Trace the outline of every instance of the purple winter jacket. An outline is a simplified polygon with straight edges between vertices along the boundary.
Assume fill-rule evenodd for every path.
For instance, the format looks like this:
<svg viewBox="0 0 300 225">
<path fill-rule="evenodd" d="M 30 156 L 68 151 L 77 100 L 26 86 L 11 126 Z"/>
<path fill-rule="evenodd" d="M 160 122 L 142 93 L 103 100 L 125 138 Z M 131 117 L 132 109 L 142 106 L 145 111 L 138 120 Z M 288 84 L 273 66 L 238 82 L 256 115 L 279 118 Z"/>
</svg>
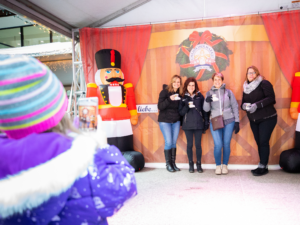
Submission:
<svg viewBox="0 0 300 225">
<path fill-rule="evenodd" d="M 33 134 L 18 140 L 10 139 L 0 134 L 0 224 L 44 225 L 48 224 L 53 225 L 102 225 L 107 224 L 106 217 L 110 217 L 121 208 L 126 201 L 137 194 L 136 186 L 133 169 L 115 146 L 108 145 L 104 148 L 98 149 L 94 140 L 87 136 L 80 135 L 73 139 L 54 133 L 43 133 L 39 134 Z"/>
</svg>

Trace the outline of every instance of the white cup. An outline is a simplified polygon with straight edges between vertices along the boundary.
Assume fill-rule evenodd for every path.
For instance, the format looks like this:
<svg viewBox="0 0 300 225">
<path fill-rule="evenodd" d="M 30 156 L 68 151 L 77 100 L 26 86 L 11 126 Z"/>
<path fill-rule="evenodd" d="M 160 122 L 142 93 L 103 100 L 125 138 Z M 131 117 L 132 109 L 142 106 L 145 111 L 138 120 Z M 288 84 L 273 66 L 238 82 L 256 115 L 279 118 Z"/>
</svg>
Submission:
<svg viewBox="0 0 300 225">
<path fill-rule="evenodd" d="M 213 102 L 214 101 L 218 101 L 220 99 L 218 99 L 216 94 L 213 94 L 212 97 Z"/>
<path fill-rule="evenodd" d="M 189 104 L 189 108 L 194 108 L 195 107 L 192 100 L 191 102 L 190 100 Z"/>
<path fill-rule="evenodd" d="M 251 107 L 251 103 L 245 103 L 246 105 L 246 110 L 249 110 Z"/>
<path fill-rule="evenodd" d="M 174 94 L 175 96 L 175 100 L 180 100 L 181 98 L 180 99 L 179 94 Z"/>
</svg>

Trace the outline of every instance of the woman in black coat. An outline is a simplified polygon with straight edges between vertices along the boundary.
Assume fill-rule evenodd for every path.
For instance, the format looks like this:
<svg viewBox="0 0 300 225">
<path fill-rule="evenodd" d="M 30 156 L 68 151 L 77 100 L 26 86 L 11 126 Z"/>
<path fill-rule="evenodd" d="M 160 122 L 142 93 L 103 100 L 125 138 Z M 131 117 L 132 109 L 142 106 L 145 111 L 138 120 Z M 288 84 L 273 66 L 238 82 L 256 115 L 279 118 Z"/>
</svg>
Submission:
<svg viewBox="0 0 300 225">
<path fill-rule="evenodd" d="M 267 165 L 269 160 L 270 148 L 269 142 L 273 131 L 277 123 L 277 113 L 274 104 L 276 103 L 274 90 L 272 84 L 261 76 L 258 69 L 254 66 L 250 66 L 247 70 L 246 76 L 246 80 L 243 86 L 244 89 L 241 108 L 246 111 L 255 140 L 258 146 L 258 150 L 260 161 L 257 169 L 251 171 L 254 176 L 260 176 L 268 173 L 268 169 Z"/>
<path fill-rule="evenodd" d="M 181 91 L 182 81 L 180 76 L 174 75 L 171 79 L 169 85 L 160 92 L 159 96 L 158 105 L 159 113 L 158 120 L 160 128 L 164 137 L 165 142 L 165 146 L 164 151 L 166 162 L 166 169 L 170 172 L 181 171 L 177 167 L 175 163 L 176 157 L 176 144 L 179 133 L 180 127 L 180 116 L 178 112 L 178 109 Z"/>
<path fill-rule="evenodd" d="M 195 136 L 195 140 L 197 160 L 196 164 L 198 173 L 202 173 L 203 171 L 201 165 L 202 150 L 201 145 L 201 141 L 202 133 L 205 133 L 209 126 L 209 122 L 208 113 L 203 110 L 204 96 L 200 93 L 197 82 L 195 78 L 192 77 L 187 79 L 184 85 L 183 90 L 183 97 L 180 103 L 179 108 L 179 114 L 183 117 L 183 121 L 182 128 L 186 134 L 187 142 L 187 152 L 189 163 L 189 172 L 192 173 L 194 172 L 194 167 L 192 147 L 193 147 L 193 136 Z"/>
</svg>

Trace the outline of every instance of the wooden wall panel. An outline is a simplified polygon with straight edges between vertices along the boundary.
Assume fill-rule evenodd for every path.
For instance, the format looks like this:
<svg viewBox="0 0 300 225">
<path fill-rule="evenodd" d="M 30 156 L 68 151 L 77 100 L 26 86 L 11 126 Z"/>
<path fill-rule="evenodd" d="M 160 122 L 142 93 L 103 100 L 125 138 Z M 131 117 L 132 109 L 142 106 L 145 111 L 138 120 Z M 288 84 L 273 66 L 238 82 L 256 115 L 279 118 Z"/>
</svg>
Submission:
<svg viewBox="0 0 300 225">
<path fill-rule="evenodd" d="M 225 77 L 225 82 L 228 89 L 232 90 L 239 104 L 241 103 L 244 82 L 247 67 L 253 65 L 257 66 L 263 76 L 273 84 L 275 91 L 277 104 L 275 106 L 278 113 L 278 122 L 270 140 L 271 151 L 270 156 L 270 164 L 278 164 L 279 156 L 281 152 L 294 146 L 294 137 L 296 121 L 292 119 L 289 114 L 289 108 L 291 92 L 291 88 L 281 71 L 278 64 L 270 42 L 266 41 L 243 41 L 239 42 L 228 42 L 228 48 L 234 52 L 229 57 L 230 61 L 230 65 L 223 73 Z M 140 78 L 136 86 L 135 91 L 137 104 L 157 104 L 159 94 L 162 89 L 162 84 L 167 84 L 172 76 L 180 73 L 180 67 L 175 61 L 179 46 L 168 46 L 148 50 Z M 159 114 L 139 114 L 139 121 L 137 125 L 133 127 L 134 139 L 134 149 L 143 153 L 147 162 L 164 162 L 164 141 L 157 119 Z M 241 130 L 237 135 L 233 134 L 231 145 L 231 154 L 229 163 L 234 164 L 255 164 L 259 161 L 256 144 L 250 126 L 249 121 L 244 111 L 240 110 L 240 124 Z M 210 20 L 160 24 L 153 25 L 152 29 L 152 33 L 157 32 L 169 31 L 176 29 L 187 29 L 203 27 L 210 27 L 232 25 L 263 24 L 260 16 L 256 15 L 251 16 L 237 17 Z M 214 163 L 213 150 L 214 146 L 212 137 L 209 130 L 202 137 L 202 148 L 203 154 L 202 163 Z M 186 163 L 188 162 L 186 151 L 186 140 L 184 132 L 181 129 L 177 144 L 178 153 L 177 162 Z M 207 81 L 198 82 L 199 88 L 203 95 L 212 87 L 212 80 Z M 196 161 L 195 148 L 194 148 L 194 158 Z M 183 77 L 183 82 L 188 78 Z"/>
</svg>

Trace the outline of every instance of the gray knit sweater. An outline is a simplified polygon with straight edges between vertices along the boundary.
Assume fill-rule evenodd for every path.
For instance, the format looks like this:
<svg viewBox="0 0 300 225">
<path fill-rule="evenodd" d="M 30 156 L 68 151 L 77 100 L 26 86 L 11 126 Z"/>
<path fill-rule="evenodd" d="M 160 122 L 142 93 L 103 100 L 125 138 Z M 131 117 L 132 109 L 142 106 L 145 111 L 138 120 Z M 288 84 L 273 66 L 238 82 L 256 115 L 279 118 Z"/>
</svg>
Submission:
<svg viewBox="0 0 300 225">
<path fill-rule="evenodd" d="M 231 90 L 227 89 L 226 88 L 226 93 L 225 90 L 225 82 L 218 90 L 214 85 L 211 89 L 211 90 L 206 93 L 206 97 L 215 94 L 219 100 L 217 101 L 211 102 L 211 103 L 204 101 L 203 109 L 207 112 L 211 111 L 211 118 L 213 118 L 222 114 L 222 111 L 221 111 L 223 103 L 223 97 L 225 91 L 225 93 L 224 106 L 223 117 L 224 121 L 229 120 L 231 121 L 231 119 L 236 122 L 239 122 L 239 115 L 238 104 L 234 95 Z"/>
</svg>

